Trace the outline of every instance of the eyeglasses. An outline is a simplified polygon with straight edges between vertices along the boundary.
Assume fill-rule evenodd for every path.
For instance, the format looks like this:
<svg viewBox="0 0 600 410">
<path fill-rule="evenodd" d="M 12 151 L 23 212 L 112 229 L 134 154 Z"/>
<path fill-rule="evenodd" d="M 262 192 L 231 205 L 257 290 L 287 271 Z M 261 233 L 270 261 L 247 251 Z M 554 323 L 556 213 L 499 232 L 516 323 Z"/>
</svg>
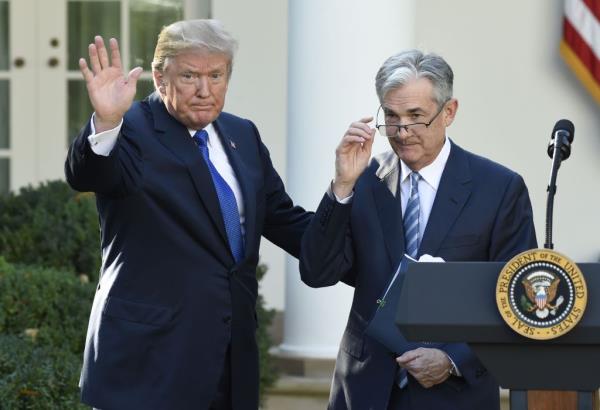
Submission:
<svg viewBox="0 0 600 410">
<path fill-rule="evenodd" d="M 450 100 L 446 100 L 441 106 L 437 113 L 433 116 L 429 122 L 419 122 L 408 124 L 387 124 L 385 109 L 381 106 L 378 108 L 375 126 L 381 135 L 390 138 L 395 138 L 399 136 L 401 129 L 404 129 L 407 133 L 409 130 L 418 131 L 429 127 L 435 120 L 443 110 L 446 104 Z"/>
</svg>

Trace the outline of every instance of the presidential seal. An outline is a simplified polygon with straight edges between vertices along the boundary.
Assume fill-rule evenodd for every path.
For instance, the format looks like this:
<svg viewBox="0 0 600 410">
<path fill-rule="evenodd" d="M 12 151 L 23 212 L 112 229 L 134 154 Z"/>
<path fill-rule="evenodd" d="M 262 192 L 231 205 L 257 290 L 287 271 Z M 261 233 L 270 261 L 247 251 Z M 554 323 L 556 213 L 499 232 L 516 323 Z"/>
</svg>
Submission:
<svg viewBox="0 0 600 410">
<path fill-rule="evenodd" d="M 587 287 L 582 273 L 576 264 L 564 255 L 549 249 L 532 249 L 516 256 L 505 265 L 498 278 L 496 289 L 496 300 L 499 311 L 505 322 L 516 332 L 528 338 L 540 340 L 544 340 L 556 338 L 570 331 L 582 318 L 587 302 Z"/>
</svg>

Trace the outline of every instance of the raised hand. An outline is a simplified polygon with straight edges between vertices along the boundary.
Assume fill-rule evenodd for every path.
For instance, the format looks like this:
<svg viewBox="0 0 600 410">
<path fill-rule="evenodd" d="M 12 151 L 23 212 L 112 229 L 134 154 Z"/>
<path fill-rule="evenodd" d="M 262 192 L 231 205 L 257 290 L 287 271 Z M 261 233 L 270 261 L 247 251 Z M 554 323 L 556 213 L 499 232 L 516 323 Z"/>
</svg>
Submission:
<svg viewBox="0 0 600 410">
<path fill-rule="evenodd" d="M 96 133 L 111 129 L 117 126 L 132 103 L 136 92 L 137 81 L 142 72 L 142 67 L 136 67 L 130 71 L 128 75 L 124 77 L 118 43 L 116 39 L 111 38 L 109 42 L 111 57 L 109 62 L 108 53 L 101 36 L 96 36 L 93 43 L 88 46 L 91 71 L 83 57 L 79 61 L 80 70 L 86 82 L 89 97 L 95 112 L 95 123 Z"/>
<path fill-rule="evenodd" d="M 374 119 L 371 117 L 366 117 L 357 122 L 353 122 L 344 135 L 336 150 L 335 177 L 333 183 L 333 191 L 338 198 L 345 198 L 350 195 L 358 178 L 367 166 L 371 156 L 372 145 L 374 140 L 375 130 L 367 125 Z"/>
</svg>

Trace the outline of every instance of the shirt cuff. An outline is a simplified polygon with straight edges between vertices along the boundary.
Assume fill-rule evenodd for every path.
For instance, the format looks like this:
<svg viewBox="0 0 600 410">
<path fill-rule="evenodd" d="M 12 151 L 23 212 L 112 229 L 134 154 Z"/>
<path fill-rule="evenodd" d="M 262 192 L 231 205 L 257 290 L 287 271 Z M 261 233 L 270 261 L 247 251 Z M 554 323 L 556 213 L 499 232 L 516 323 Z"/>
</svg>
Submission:
<svg viewBox="0 0 600 410">
<path fill-rule="evenodd" d="M 122 119 L 118 126 L 112 129 L 105 131 L 96 134 L 95 125 L 94 126 L 95 112 L 91 119 L 91 134 L 87 138 L 90 144 L 92 150 L 95 154 L 103 156 L 109 156 L 116 143 L 119 133 L 123 123 Z"/>
<path fill-rule="evenodd" d="M 350 195 L 345 198 L 342 199 L 337 196 L 333 191 L 332 186 L 333 181 L 332 181 L 329 186 L 327 190 L 327 195 L 332 199 L 341 204 L 348 204 L 352 202 L 353 194 L 355 193 L 351 192 Z"/>
</svg>

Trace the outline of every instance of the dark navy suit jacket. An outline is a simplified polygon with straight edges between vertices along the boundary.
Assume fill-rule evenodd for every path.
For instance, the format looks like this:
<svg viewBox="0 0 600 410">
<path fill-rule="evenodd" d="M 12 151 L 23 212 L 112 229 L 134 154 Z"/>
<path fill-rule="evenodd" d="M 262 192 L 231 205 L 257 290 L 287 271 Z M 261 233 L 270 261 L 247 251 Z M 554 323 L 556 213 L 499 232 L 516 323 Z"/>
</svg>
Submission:
<svg viewBox="0 0 600 410">
<path fill-rule="evenodd" d="M 312 216 L 290 200 L 253 123 L 223 112 L 214 123 L 241 187 L 245 209 L 245 257 L 236 264 L 229 248 L 219 203 L 208 168 L 185 126 L 169 115 L 159 97 L 153 93 L 147 100 L 135 103 L 127 113 L 116 145 L 108 157 L 95 156 L 87 140 L 91 125 L 84 128 L 70 148 L 65 167 L 67 180 L 75 190 L 96 192 L 100 223 L 102 251 L 102 271 L 90 318 L 81 381 L 82 401 L 104 410 L 154 409 L 159 410 L 207 409 L 215 396 L 227 349 L 231 347 L 233 409 L 258 409 L 258 355 L 255 337 L 257 288 L 256 269 L 261 234 L 296 257 L 299 253 L 301 236 Z"/>
<path fill-rule="evenodd" d="M 376 341 L 365 335 L 365 328 L 377 308 L 376 300 L 382 296 L 404 252 L 404 240 L 399 183 L 399 163 L 395 153 L 389 152 L 374 158 L 356 183 L 352 204 L 342 205 L 325 195 L 303 239 L 300 269 L 303 281 L 313 287 L 330 286 L 341 280 L 355 288 L 352 306 L 338 356 L 330 400 L 329 409 L 387 410 L 397 368 L 394 355 Z M 506 261 L 519 252 L 537 247 L 527 187 L 520 176 L 504 167 L 468 152 L 453 144 L 443 173 L 418 253 L 441 257 L 448 261 Z M 455 378 L 426 390 L 410 376 L 408 387 L 400 393 L 408 395 L 409 410 L 490 410 L 499 408 L 498 385 L 465 344 L 446 344 L 441 347 L 454 361 L 462 373 L 463 378 Z"/>
</svg>

